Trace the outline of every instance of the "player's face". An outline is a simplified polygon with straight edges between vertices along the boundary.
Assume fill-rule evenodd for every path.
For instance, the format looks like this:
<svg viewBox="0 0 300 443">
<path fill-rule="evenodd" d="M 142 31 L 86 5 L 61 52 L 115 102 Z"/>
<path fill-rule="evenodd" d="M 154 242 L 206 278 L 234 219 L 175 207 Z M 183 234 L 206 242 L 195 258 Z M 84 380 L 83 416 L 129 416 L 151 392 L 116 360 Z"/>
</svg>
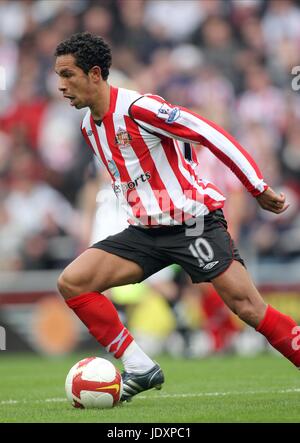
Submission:
<svg viewBox="0 0 300 443">
<path fill-rule="evenodd" d="M 93 94 L 94 83 L 91 80 L 90 76 L 83 71 L 80 67 L 76 66 L 74 56 L 70 54 L 56 57 L 55 70 L 59 77 L 59 82 L 58 89 L 62 92 L 64 97 L 70 100 L 70 104 L 78 109 L 89 106 L 90 98 Z"/>
</svg>

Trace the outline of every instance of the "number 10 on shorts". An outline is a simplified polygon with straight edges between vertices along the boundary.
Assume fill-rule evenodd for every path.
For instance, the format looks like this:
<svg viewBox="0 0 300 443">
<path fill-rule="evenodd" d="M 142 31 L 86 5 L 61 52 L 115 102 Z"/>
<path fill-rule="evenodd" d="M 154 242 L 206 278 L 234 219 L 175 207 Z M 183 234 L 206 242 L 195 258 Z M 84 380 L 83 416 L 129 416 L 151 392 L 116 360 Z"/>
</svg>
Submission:
<svg viewBox="0 0 300 443">
<path fill-rule="evenodd" d="M 212 261 L 214 257 L 214 252 L 211 246 L 207 240 L 203 238 L 197 238 L 194 243 L 190 244 L 189 249 L 194 257 L 198 259 L 199 267 L 201 268 L 205 267 L 208 263 Z"/>
</svg>

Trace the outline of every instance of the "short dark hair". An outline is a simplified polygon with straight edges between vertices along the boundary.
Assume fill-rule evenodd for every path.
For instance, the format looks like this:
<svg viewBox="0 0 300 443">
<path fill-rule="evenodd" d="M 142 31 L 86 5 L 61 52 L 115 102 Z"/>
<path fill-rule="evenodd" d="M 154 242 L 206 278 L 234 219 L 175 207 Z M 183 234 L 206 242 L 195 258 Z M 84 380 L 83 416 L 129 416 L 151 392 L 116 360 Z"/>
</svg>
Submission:
<svg viewBox="0 0 300 443">
<path fill-rule="evenodd" d="M 69 38 L 57 45 L 54 56 L 60 56 L 70 54 L 74 56 L 76 61 L 76 65 L 82 69 L 87 75 L 92 66 L 99 66 L 101 69 L 101 73 L 103 80 L 107 80 L 112 60 L 110 46 L 105 42 L 103 38 L 87 32 L 83 32 L 74 34 Z"/>
</svg>

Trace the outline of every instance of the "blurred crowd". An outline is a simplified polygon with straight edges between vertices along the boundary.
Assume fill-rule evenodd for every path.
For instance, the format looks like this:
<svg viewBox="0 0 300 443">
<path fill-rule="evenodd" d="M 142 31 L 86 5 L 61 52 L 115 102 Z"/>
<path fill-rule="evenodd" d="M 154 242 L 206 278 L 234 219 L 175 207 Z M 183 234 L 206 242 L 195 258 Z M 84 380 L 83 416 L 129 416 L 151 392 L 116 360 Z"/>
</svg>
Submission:
<svg viewBox="0 0 300 443">
<path fill-rule="evenodd" d="M 268 183 L 274 188 L 286 193 L 291 208 L 280 217 L 260 211 L 255 202 L 239 184 L 228 185 L 225 191 L 231 195 L 231 186 L 238 191 L 239 198 L 227 207 L 236 241 L 252 249 L 260 260 L 292 260 L 300 257 L 300 94 L 294 68 L 300 64 L 300 1 L 289 0 L 25 0 L 0 0 L 0 67 L 4 67 L 5 76 L 0 93 L 0 270 L 54 269 L 63 267 L 88 245 L 83 225 L 86 189 L 90 176 L 91 154 L 80 134 L 80 123 L 85 111 L 76 111 L 58 94 L 53 54 L 56 45 L 75 32 L 86 30 L 104 37 L 112 45 L 113 61 L 110 80 L 113 85 L 159 94 L 172 103 L 186 106 L 219 124 L 235 136 L 257 161 Z M 199 160 L 202 175 L 225 183 L 226 166 L 211 164 L 212 154 L 200 151 Z"/>
</svg>

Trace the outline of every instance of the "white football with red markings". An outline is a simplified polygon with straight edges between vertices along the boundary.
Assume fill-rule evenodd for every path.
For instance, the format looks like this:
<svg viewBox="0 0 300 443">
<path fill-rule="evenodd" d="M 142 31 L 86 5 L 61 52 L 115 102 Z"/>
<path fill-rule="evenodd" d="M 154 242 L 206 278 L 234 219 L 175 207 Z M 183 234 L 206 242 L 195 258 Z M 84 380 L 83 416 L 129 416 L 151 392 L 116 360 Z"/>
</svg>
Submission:
<svg viewBox="0 0 300 443">
<path fill-rule="evenodd" d="M 93 408 L 102 409 L 111 408 L 119 402 L 122 394 L 122 379 L 119 370 L 109 361 L 105 359 L 97 357 L 88 357 L 76 363 L 70 370 L 66 378 L 65 387 L 67 398 L 75 408 L 84 408 L 88 409 Z"/>
</svg>

